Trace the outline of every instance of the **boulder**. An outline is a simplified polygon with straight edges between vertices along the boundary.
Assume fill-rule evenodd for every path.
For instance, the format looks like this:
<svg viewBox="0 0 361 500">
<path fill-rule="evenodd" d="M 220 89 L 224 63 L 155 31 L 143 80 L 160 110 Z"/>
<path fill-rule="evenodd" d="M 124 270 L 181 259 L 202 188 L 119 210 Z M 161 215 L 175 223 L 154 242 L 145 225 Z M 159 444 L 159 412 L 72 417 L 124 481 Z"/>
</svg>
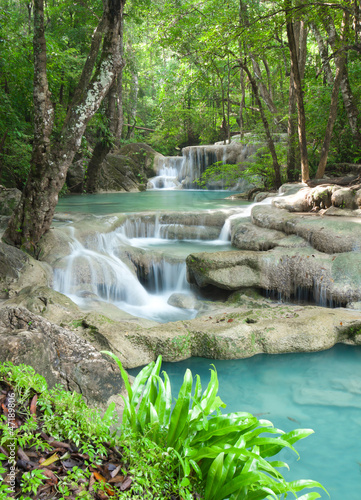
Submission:
<svg viewBox="0 0 361 500">
<path fill-rule="evenodd" d="M 118 367 L 104 358 L 93 346 L 69 330 L 58 326 L 32 313 L 24 308 L 5 307 L 0 310 L 0 362 L 9 361 L 15 364 L 26 364 L 35 368 L 36 372 L 45 377 L 49 387 L 53 387 L 57 384 L 62 384 L 67 390 L 80 392 L 89 404 L 103 407 L 112 396 L 119 394 L 122 388 L 122 380 Z"/>
<path fill-rule="evenodd" d="M 0 186 L 0 215 L 4 216 L 8 216 L 12 214 L 15 208 L 18 204 L 20 200 L 21 196 L 21 191 L 15 188 L 5 188 L 4 186 Z"/>
<path fill-rule="evenodd" d="M 45 286 L 51 283 L 52 279 L 52 271 L 49 265 L 37 261 L 30 256 L 15 247 L 0 242 L 0 298 L 7 298 L 15 294 L 17 290 L 34 283 Z"/>
<path fill-rule="evenodd" d="M 137 192 L 144 189 L 144 182 L 145 178 L 141 177 L 141 171 L 139 167 L 132 158 L 119 154 L 109 153 L 102 164 L 102 167 L 97 180 L 96 192 Z"/>
<path fill-rule="evenodd" d="M 175 307 L 189 309 L 195 309 L 199 307 L 198 301 L 197 300 L 194 296 L 185 294 L 186 293 L 173 293 L 169 298 L 167 302 L 168 304 L 173 306 Z"/>
<path fill-rule="evenodd" d="M 245 221 L 245 219 L 233 219 L 231 226 L 231 242 L 233 246 L 241 250 L 253 250 L 266 251 L 279 245 L 280 241 L 287 237 L 283 232 L 265 228 L 258 227 L 249 222 Z"/>
<path fill-rule="evenodd" d="M 290 212 L 307 212 L 311 210 L 310 203 L 308 197 L 312 188 L 304 187 L 298 190 L 294 193 L 289 195 L 278 197 L 274 199 L 272 204 L 276 207 L 280 209 L 284 209 Z"/>
<path fill-rule="evenodd" d="M 333 191 L 331 199 L 332 205 L 343 209 L 347 209 L 354 210 L 359 208 L 360 202 L 359 204 L 361 190 L 357 191 L 351 188 L 343 187 Z"/>
<path fill-rule="evenodd" d="M 34 286 L 28 286 L 22 289 L 5 302 L 4 306 L 9 306 L 26 308 L 30 312 L 41 316 L 56 324 L 60 324 L 65 323 L 80 317 L 82 314 L 78 306 L 68 297 L 46 286 L 32 285 Z"/>
<path fill-rule="evenodd" d="M 145 191 L 148 179 L 156 175 L 154 166 L 155 158 L 161 155 L 155 151 L 149 146 L 143 143 L 132 143 L 124 146 L 115 152 L 109 153 L 103 162 L 101 168 L 97 182 L 96 191 L 101 192 L 111 191 L 130 192 Z"/>
<path fill-rule="evenodd" d="M 150 178 L 156 175 L 155 164 L 156 160 L 162 157 L 162 155 L 151 148 L 148 144 L 144 143 L 131 143 L 119 148 L 121 149 L 117 152 L 121 155 L 125 156 L 133 160 L 137 166 L 137 170 L 143 172 L 146 177 Z"/>
</svg>

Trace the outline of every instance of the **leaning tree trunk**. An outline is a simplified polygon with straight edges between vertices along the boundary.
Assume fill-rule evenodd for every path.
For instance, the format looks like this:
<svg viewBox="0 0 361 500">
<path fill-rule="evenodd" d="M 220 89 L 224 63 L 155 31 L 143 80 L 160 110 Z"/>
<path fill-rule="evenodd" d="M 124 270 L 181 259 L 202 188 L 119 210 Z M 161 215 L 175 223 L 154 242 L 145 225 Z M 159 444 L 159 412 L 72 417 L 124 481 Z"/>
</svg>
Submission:
<svg viewBox="0 0 361 500">
<path fill-rule="evenodd" d="M 346 57 L 346 62 L 340 86 L 344 105 L 347 115 L 353 138 L 356 146 L 360 148 L 361 146 L 361 133 L 359 121 L 360 113 L 349 82 L 347 64 L 347 54 Z M 334 23 L 331 18 L 326 18 L 323 23 L 328 36 L 328 41 L 333 51 L 336 52 L 340 47 L 340 38 L 336 31 Z"/>
<path fill-rule="evenodd" d="M 316 174 L 316 178 L 318 179 L 323 177 L 326 167 L 329 149 L 331 141 L 334 124 L 336 120 L 337 114 L 338 95 L 346 64 L 346 55 L 342 50 L 336 58 L 336 71 L 331 98 L 330 108 L 328 122 L 326 128 L 324 140 L 321 152 L 321 156 Z M 346 10 L 343 16 L 343 22 L 341 40 L 342 42 L 346 38 L 349 27 L 349 16 Z"/>
<path fill-rule="evenodd" d="M 119 41 L 123 11 L 125 0 L 107 0 L 103 2 L 104 6 L 103 16 L 95 33 L 87 61 L 84 66 L 79 85 L 75 93 L 72 105 L 65 120 L 60 136 L 53 144 L 49 143 L 53 124 L 53 114 L 49 96 L 46 68 L 46 48 L 44 32 L 44 17 L 43 0 L 35 0 L 34 7 L 34 98 L 35 130 L 30 173 L 19 204 L 10 220 L 8 227 L 3 237 L 6 242 L 22 248 L 30 253 L 35 254 L 37 245 L 41 237 L 50 227 L 58 199 L 58 195 L 65 182 L 67 171 L 80 145 L 82 136 L 89 121 L 95 113 L 104 97 L 107 93 L 122 65 L 122 61 L 119 52 Z M 104 34 L 102 50 L 95 72 L 93 72 L 100 44 L 100 33 Z"/>
<path fill-rule="evenodd" d="M 124 55 L 123 44 L 123 24 L 121 26 L 119 41 L 119 52 L 123 62 L 116 80 L 113 83 L 109 90 L 107 97 L 107 101 L 106 116 L 108 120 L 109 132 L 116 146 L 119 147 L 123 124 L 123 94 L 122 81 L 124 62 L 123 53 Z M 87 193 L 92 193 L 96 192 L 102 164 L 113 145 L 109 138 L 102 137 L 96 144 L 89 162 L 87 170 L 87 176 L 85 189 Z"/>
<path fill-rule="evenodd" d="M 244 70 L 247 75 L 252 87 L 256 102 L 257 102 L 267 139 L 267 143 L 271 154 L 273 167 L 275 174 L 275 186 L 277 189 L 282 185 L 281 178 L 281 174 L 276 151 L 270 130 L 266 115 L 264 111 L 261 99 L 259 93 L 257 84 L 250 71 L 246 64 L 240 61 L 240 67 Z"/>
<path fill-rule="evenodd" d="M 309 178 L 309 169 L 306 134 L 306 122 L 303 98 L 302 83 L 299 68 L 297 49 L 294 33 L 291 12 L 291 0 L 286 0 L 284 1 L 286 16 L 286 26 L 290 52 L 291 62 L 291 68 L 294 79 L 294 85 L 296 97 L 298 114 L 298 132 L 300 148 L 301 164 L 301 170 L 302 182 L 306 182 Z"/>
</svg>

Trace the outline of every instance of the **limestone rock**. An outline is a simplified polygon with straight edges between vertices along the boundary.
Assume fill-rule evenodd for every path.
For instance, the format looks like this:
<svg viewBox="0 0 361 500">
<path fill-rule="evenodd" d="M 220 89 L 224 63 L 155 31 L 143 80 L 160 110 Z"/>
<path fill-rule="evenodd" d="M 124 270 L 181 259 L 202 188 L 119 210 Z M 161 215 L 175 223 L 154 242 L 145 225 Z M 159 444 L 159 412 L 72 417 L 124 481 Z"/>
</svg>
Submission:
<svg viewBox="0 0 361 500">
<path fill-rule="evenodd" d="M 357 219 L 347 220 L 338 218 L 324 217 L 293 214 L 285 210 L 281 210 L 274 207 L 258 205 L 253 208 L 251 216 L 252 222 L 258 226 L 265 228 L 281 231 L 287 234 L 293 234 L 301 237 L 310 243 L 313 247 L 321 252 L 332 254 L 333 253 L 350 252 L 361 248 L 361 225 L 357 223 Z"/>
<path fill-rule="evenodd" d="M 40 375 L 44 376 L 50 388 L 60 383 L 68 390 L 80 392 L 89 404 L 103 406 L 112 395 L 119 394 L 122 388 L 122 380 L 118 369 L 115 364 L 109 362 L 91 345 L 71 331 L 60 327 L 22 308 L 5 307 L 0 310 L 0 361 L 10 361 L 17 365 L 23 363 L 33 366 Z"/>
<path fill-rule="evenodd" d="M 13 295 L 18 290 L 35 282 L 41 285 L 48 285 L 52 279 L 52 269 L 45 263 L 40 263 L 27 254 L 16 248 L 0 241 L 0 298 L 7 298 Z"/>
<path fill-rule="evenodd" d="M 333 206 L 338 207 L 344 209 L 344 208 L 353 210 L 359 208 L 359 202 L 358 204 L 359 199 L 357 191 L 356 193 L 352 188 L 348 188 L 340 188 L 334 191 L 332 195 L 331 201 Z"/>
<path fill-rule="evenodd" d="M 167 302 L 168 304 L 173 306 L 175 307 L 189 309 L 196 309 L 198 304 L 197 300 L 194 296 L 188 295 L 184 293 L 173 293 L 169 298 Z"/>
<path fill-rule="evenodd" d="M 279 244 L 282 239 L 286 237 L 286 235 L 280 231 L 258 227 L 249 222 L 245 222 L 236 218 L 231 227 L 231 240 L 232 246 L 242 250 L 257 250 L 264 251 L 273 248 Z"/>
<path fill-rule="evenodd" d="M 113 191 L 126 192 L 136 192 L 141 190 L 140 185 L 144 183 L 140 182 L 137 176 L 142 173 L 133 159 L 123 155 L 110 153 L 107 156 L 102 164 L 102 168 L 99 175 L 96 188 L 96 192 L 109 192 Z"/>
<path fill-rule="evenodd" d="M 8 216 L 12 214 L 15 208 L 18 204 L 20 200 L 21 196 L 21 191 L 15 188 L 6 188 L 0 185 L 0 215 Z"/>
<path fill-rule="evenodd" d="M 361 254 L 357 252 L 351 252 L 334 255 L 328 255 L 308 247 L 294 248 L 278 247 L 266 252 L 248 251 L 238 251 L 191 254 L 186 261 L 189 281 L 200 287 L 211 285 L 227 290 L 236 290 L 251 287 L 266 290 L 275 290 L 287 299 L 302 292 L 306 297 L 313 297 L 319 305 L 325 305 L 336 302 L 343 304 L 361 300 L 361 278 L 358 270 L 361 265 Z"/>
<path fill-rule="evenodd" d="M 9 306 L 26 308 L 30 312 L 41 316 L 56 324 L 64 323 L 82 316 L 82 313 L 77 305 L 68 297 L 48 287 L 34 285 L 32 286 L 28 286 L 22 289 L 15 295 L 6 301 L 5 305 Z"/>
<path fill-rule="evenodd" d="M 305 187 L 300 189 L 293 194 L 287 196 L 281 197 L 276 197 L 273 201 L 273 205 L 278 208 L 287 210 L 291 212 L 307 212 L 311 210 L 311 207 L 308 198 L 311 192 L 311 188 Z"/>
<path fill-rule="evenodd" d="M 156 173 L 155 168 L 155 160 L 163 156 L 151 148 L 148 144 L 144 143 L 131 143 L 121 147 L 118 153 L 132 159 L 135 163 L 137 165 L 137 169 L 144 172 L 145 176 L 149 178 L 153 177 Z"/>
</svg>

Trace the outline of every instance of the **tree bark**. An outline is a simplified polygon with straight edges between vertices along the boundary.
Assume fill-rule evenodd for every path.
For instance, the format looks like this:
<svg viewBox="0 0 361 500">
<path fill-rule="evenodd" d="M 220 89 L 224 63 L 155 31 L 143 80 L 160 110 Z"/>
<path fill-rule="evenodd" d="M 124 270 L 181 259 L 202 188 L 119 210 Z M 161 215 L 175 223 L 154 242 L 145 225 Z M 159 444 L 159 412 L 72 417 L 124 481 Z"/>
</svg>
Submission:
<svg viewBox="0 0 361 500">
<path fill-rule="evenodd" d="M 256 102 L 257 102 L 261 116 L 267 139 L 268 146 L 272 157 L 272 163 L 275 174 L 275 186 L 277 189 L 282 185 L 281 178 L 281 174 L 276 151 L 270 130 L 266 115 L 265 115 L 261 99 L 259 93 L 257 84 L 250 71 L 246 64 L 240 61 L 240 65 L 247 75 L 252 87 Z"/>
<path fill-rule="evenodd" d="M 329 115 L 328 122 L 326 128 L 323 145 L 321 151 L 321 155 L 317 171 L 315 177 L 318 179 L 323 177 L 326 167 L 329 149 L 331 141 L 334 124 L 337 116 L 337 112 L 338 96 L 341 83 L 346 65 L 346 55 L 344 52 L 340 52 L 335 61 L 336 63 L 336 72 L 332 91 Z M 347 34 L 349 27 L 349 15 L 345 10 L 343 18 L 343 23 L 341 39 L 343 42 Z"/>
<path fill-rule="evenodd" d="M 296 116 L 297 108 L 296 97 L 294 83 L 294 77 L 292 68 L 290 72 L 289 91 L 289 98 L 288 121 L 287 131 L 288 137 L 287 166 L 287 175 L 288 181 L 292 182 L 297 180 L 299 175 L 300 152 L 297 135 L 297 120 Z M 301 81 L 304 77 L 307 49 L 307 30 L 303 21 L 301 21 L 294 23 L 295 33 L 295 40 L 298 56 L 298 65 Z"/>
<path fill-rule="evenodd" d="M 251 54 L 252 65 L 255 78 L 257 80 L 257 84 L 259 91 L 259 93 L 266 104 L 268 108 L 273 115 L 275 124 L 283 131 L 286 132 L 286 127 L 284 123 L 282 123 L 282 118 L 274 103 L 269 91 L 265 84 L 262 80 L 261 75 L 261 71 L 258 62 L 255 57 L 255 56 Z"/>
<path fill-rule="evenodd" d="M 358 118 L 360 115 L 350 84 L 348 76 L 347 61 L 347 55 L 346 58 L 346 62 L 340 86 L 344 105 L 347 115 L 353 138 L 357 146 L 361 148 L 361 133 Z M 332 19 L 326 18 L 323 23 L 328 36 L 328 41 L 334 53 L 338 48 L 339 37 L 337 33 Z"/>
<path fill-rule="evenodd" d="M 85 188 L 87 193 L 94 193 L 97 187 L 101 166 L 107 155 L 110 151 L 113 145 L 113 140 L 116 145 L 119 145 L 123 126 L 123 100 L 122 77 L 124 64 L 123 53 L 123 18 L 122 21 L 119 40 L 119 53 L 122 59 L 123 63 L 117 78 L 113 83 L 109 90 L 107 97 L 107 103 L 106 116 L 108 120 L 109 132 L 110 137 L 105 138 L 100 131 L 101 138 L 95 145 L 87 170 L 87 176 Z"/>
<path fill-rule="evenodd" d="M 291 59 L 291 68 L 294 79 L 294 86 L 296 97 L 298 113 L 298 132 L 300 148 L 301 164 L 301 170 L 302 182 L 306 182 L 309 178 L 309 169 L 306 134 L 306 122 L 303 98 L 303 94 L 301 77 L 299 69 L 298 54 L 294 33 L 293 24 L 291 14 L 291 0 L 285 0 L 284 4 L 286 15 L 286 27 Z"/>
<path fill-rule="evenodd" d="M 70 108 L 59 137 L 50 145 L 50 136 L 53 124 L 53 114 L 48 87 L 46 71 L 46 47 L 44 33 L 44 19 L 43 0 L 35 0 L 34 7 L 34 105 L 35 121 L 33 151 L 29 176 L 19 204 L 12 216 L 3 237 L 5 241 L 36 255 L 36 247 L 41 237 L 50 227 L 58 199 L 58 195 L 65 182 L 66 173 L 81 142 L 82 137 L 88 122 L 97 110 L 104 97 L 107 93 L 122 65 L 122 61 L 119 52 L 119 40 L 123 10 L 125 0 L 105 0 L 103 14 L 99 31 L 104 31 L 102 50 L 95 72 L 89 72 L 91 62 L 85 64 L 80 82 L 83 92 L 77 91 L 74 97 L 73 104 Z M 95 60 L 94 54 L 90 53 L 87 61 Z M 92 42 L 91 51 L 95 49 Z"/>
</svg>

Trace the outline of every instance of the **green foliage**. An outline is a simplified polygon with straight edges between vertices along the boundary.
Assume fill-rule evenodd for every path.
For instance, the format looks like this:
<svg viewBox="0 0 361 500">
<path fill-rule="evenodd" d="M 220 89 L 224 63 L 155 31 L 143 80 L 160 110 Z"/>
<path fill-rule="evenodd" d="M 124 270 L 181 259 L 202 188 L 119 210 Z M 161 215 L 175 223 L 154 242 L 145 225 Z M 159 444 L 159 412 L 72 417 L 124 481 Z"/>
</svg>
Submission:
<svg viewBox="0 0 361 500">
<path fill-rule="evenodd" d="M 43 485 L 43 482 L 46 478 L 41 470 L 31 470 L 33 471 L 25 472 L 23 475 L 21 485 L 23 491 L 26 492 L 31 492 L 35 494 L 36 494 L 39 487 Z"/>
<path fill-rule="evenodd" d="M 163 380 L 159 375 L 161 367 L 161 357 L 143 368 L 131 386 L 128 377 L 119 359 L 112 352 L 103 352 L 112 357 L 118 364 L 128 395 L 124 400 L 125 407 L 122 424 L 123 431 L 146 437 L 168 452 L 177 456 L 181 487 L 196 486 L 205 500 L 242 499 L 263 499 L 267 494 L 274 498 L 291 493 L 296 497 L 298 492 L 306 488 L 322 487 L 318 482 L 307 480 L 287 482 L 277 469 L 281 467 L 289 468 L 285 462 L 267 459 L 276 455 L 284 448 L 288 448 L 297 453 L 293 446 L 297 441 L 310 435 L 313 431 L 309 429 L 298 429 L 286 434 L 282 431 L 273 427 L 272 423 L 266 420 L 259 420 L 251 414 L 242 412 L 226 414 L 221 414 L 220 409 L 226 407 L 218 395 L 218 379 L 215 369 L 211 369 L 211 378 L 207 387 L 203 392 L 199 376 L 197 376 L 193 394 L 192 391 L 193 379 L 190 369 L 186 371 L 183 382 L 173 408 L 170 383 L 167 374 L 163 371 Z M 302 495 L 303 500 L 317 498 L 317 493 Z"/>
<path fill-rule="evenodd" d="M 223 164 L 223 162 L 217 162 L 208 167 L 197 182 L 203 189 L 213 182 L 222 182 L 226 189 L 236 184 L 239 179 L 244 179 L 262 189 L 269 189 L 274 187 L 275 179 L 274 170 L 272 164 L 272 158 L 268 148 L 262 147 L 244 163 L 240 164 Z M 278 158 L 281 165 L 284 165 L 286 160 L 286 148 L 284 144 L 279 143 L 275 145 Z M 285 181 L 285 172 L 282 173 Z"/>
</svg>

